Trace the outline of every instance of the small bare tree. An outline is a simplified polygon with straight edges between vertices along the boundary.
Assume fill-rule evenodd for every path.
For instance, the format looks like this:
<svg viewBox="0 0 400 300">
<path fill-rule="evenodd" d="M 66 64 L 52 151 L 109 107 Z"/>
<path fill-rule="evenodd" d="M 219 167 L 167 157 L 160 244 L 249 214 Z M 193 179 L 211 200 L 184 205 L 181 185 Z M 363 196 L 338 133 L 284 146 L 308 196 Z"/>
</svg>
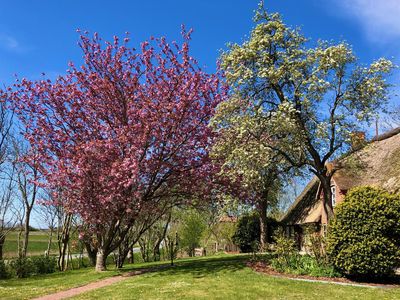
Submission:
<svg viewBox="0 0 400 300">
<path fill-rule="evenodd" d="M 45 227 L 46 231 L 48 235 L 48 244 L 45 253 L 46 256 L 49 256 L 51 251 L 54 236 L 57 230 L 58 226 L 58 220 L 59 208 L 55 205 L 48 203 L 43 203 L 37 206 L 35 210 L 37 214 L 40 218 Z M 45 195 L 49 202 L 52 201 L 52 193 L 47 191 L 46 191 Z"/>
<path fill-rule="evenodd" d="M 3 249 L 6 238 L 9 232 L 13 230 L 17 221 L 12 209 L 13 209 L 13 183 L 12 178 L 9 178 L 8 181 L 4 181 L 0 196 L 0 260 L 4 259 L 3 258 Z M 13 176 L 13 171 L 10 175 Z"/>
<path fill-rule="evenodd" d="M 0 260 L 3 260 L 3 248 L 7 235 L 14 227 L 16 223 L 16 219 L 13 212 L 13 182 L 12 180 L 15 174 L 13 166 L 8 165 L 9 148 L 11 131 L 13 123 L 13 111 L 8 108 L 8 99 L 0 95 L 0 179 L 1 183 L 0 200 Z"/>
<path fill-rule="evenodd" d="M 68 256 L 70 249 L 69 245 L 70 243 L 71 232 L 73 225 L 74 215 L 65 211 L 63 205 L 63 188 L 58 188 L 46 191 L 47 199 L 40 209 L 41 210 L 41 214 L 46 222 L 49 229 L 48 234 L 49 238 L 48 243 L 47 254 L 50 253 L 51 246 L 54 236 L 56 236 L 58 248 L 58 267 L 60 271 L 64 271 L 68 269 Z"/>
<path fill-rule="evenodd" d="M 26 257 L 28 248 L 29 237 L 32 211 L 37 199 L 39 188 L 37 184 L 39 177 L 39 171 L 37 165 L 34 163 L 29 163 L 24 160 L 24 156 L 30 151 L 25 147 L 24 142 L 13 138 L 13 165 L 16 171 L 15 180 L 19 194 L 19 198 L 24 212 L 22 224 L 22 228 L 20 230 L 21 235 L 23 235 L 21 248 L 19 252 L 19 257 Z"/>
</svg>

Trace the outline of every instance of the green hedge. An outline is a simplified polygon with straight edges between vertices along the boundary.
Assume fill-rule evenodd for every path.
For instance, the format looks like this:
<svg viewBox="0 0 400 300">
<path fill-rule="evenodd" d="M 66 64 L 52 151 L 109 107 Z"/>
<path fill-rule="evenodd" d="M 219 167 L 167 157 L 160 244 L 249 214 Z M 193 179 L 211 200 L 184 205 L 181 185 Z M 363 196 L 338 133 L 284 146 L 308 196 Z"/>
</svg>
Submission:
<svg viewBox="0 0 400 300">
<path fill-rule="evenodd" d="M 17 258 L 11 261 L 10 260 L 10 265 L 12 272 L 14 272 L 16 277 L 19 278 L 25 278 L 31 276 L 34 272 L 34 266 L 29 258 Z"/>
<path fill-rule="evenodd" d="M 55 272 L 57 269 L 57 260 L 55 256 L 50 257 L 38 256 L 39 257 L 23 258 L 18 258 L 11 260 L 10 259 L 6 265 L 3 261 L 0 261 L 0 278 L 6 278 L 14 276 L 18 278 L 25 278 L 35 274 L 46 274 Z"/>
<path fill-rule="evenodd" d="M 368 277 L 381 277 L 393 274 L 394 267 L 400 267 L 400 195 L 396 194 L 390 194 L 384 190 L 372 187 L 360 187 L 352 190 L 347 194 L 344 201 L 336 207 L 335 216 L 331 222 L 328 237 L 328 246 L 327 251 L 331 261 L 338 270 L 346 275 Z"/>
<path fill-rule="evenodd" d="M 32 259 L 31 259 L 35 274 L 45 274 L 54 273 L 57 269 L 57 261 L 56 257 L 52 256 L 39 256 L 37 257 L 32 257 Z"/>
</svg>

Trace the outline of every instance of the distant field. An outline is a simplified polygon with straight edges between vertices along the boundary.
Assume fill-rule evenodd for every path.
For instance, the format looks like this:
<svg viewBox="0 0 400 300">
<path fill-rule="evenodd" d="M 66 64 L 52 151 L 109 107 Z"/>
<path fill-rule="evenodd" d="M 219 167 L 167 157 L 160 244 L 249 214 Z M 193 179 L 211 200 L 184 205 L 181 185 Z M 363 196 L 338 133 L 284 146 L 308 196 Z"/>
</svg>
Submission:
<svg viewBox="0 0 400 300">
<path fill-rule="evenodd" d="M 28 246 L 28 256 L 37 255 L 42 255 L 46 251 L 48 242 L 48 233 L 45 231 L 31 231 L 30 234 Z M 5 258 L 9 258 L 18 256 L 18 250 L 17 246 L 18 234 L 17 232 L 12 232 L 7 235 L 4 248 L 4 254 L 3 252 Z M 53 242 L 51 247 L 51 251 L 54 254 L 58 253 L 57 239 L 53 235 Z"/>
</svg>

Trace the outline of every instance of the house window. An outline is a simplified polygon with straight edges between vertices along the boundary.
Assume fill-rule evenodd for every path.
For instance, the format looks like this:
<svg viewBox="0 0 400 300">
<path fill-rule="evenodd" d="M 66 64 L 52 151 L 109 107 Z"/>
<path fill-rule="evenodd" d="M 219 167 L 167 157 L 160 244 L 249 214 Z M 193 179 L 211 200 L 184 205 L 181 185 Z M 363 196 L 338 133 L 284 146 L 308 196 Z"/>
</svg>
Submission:
<svg viewBox="0 0 400 300">
<path fill-rule="evenodd" d="M 336 188 L 334 184 L 332 187 L 331 185 L 332 200 L 332 207 L 335 207 L 336 203 Z"/>
</svg>

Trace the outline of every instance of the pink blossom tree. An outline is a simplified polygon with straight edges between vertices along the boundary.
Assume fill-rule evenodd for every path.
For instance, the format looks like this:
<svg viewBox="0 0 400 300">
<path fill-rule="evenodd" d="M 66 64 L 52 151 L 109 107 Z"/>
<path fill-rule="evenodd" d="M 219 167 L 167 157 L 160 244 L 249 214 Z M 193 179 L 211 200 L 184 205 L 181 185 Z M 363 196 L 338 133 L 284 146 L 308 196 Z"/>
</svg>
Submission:
<svg viewBox="0 0 400 300">
<path fill-rule="evenodd" d="M 174 42 L 170 44 L 163 38 L 142 42 L 140 50 L 128 48 L 128 36 L 121 42 L 117 36 L 112 43 L 103 41 L 95 34 L 92 38 L 86 33 L 81 36 L 79 44 L 84 53 L 84 63 L 80 68 L 71 63 L 65 76 L 60 76 L 54 81 L 49 80 L 31 81 L 24 78 L 1 94 L 11 99 L 21 122 L 25 128 L 25 136 L 36 154 L 30 158 L 40 160 L 40 172 L 46 185 L 56 189 L 62 187 L 64 208 L 71 213 L 77 214 L 84 220 L 86 231 L 80 236 L 89 238 L 96 255 L 96 271 L 105 270 L 107 257 L 122 241 L 139 214 L 155 208 L 157 203 L 167 201 L 201 199 L 211 194 L 213 176 L 217 171 L 209 157 L 209 151 L 214 137 L 208 124 L 216 106 L 225 98 L 226 90 L 216 74 L 206 74 L 189 54 L 190 33 L 183 31 L 183 44 Z"/>
</svg>

